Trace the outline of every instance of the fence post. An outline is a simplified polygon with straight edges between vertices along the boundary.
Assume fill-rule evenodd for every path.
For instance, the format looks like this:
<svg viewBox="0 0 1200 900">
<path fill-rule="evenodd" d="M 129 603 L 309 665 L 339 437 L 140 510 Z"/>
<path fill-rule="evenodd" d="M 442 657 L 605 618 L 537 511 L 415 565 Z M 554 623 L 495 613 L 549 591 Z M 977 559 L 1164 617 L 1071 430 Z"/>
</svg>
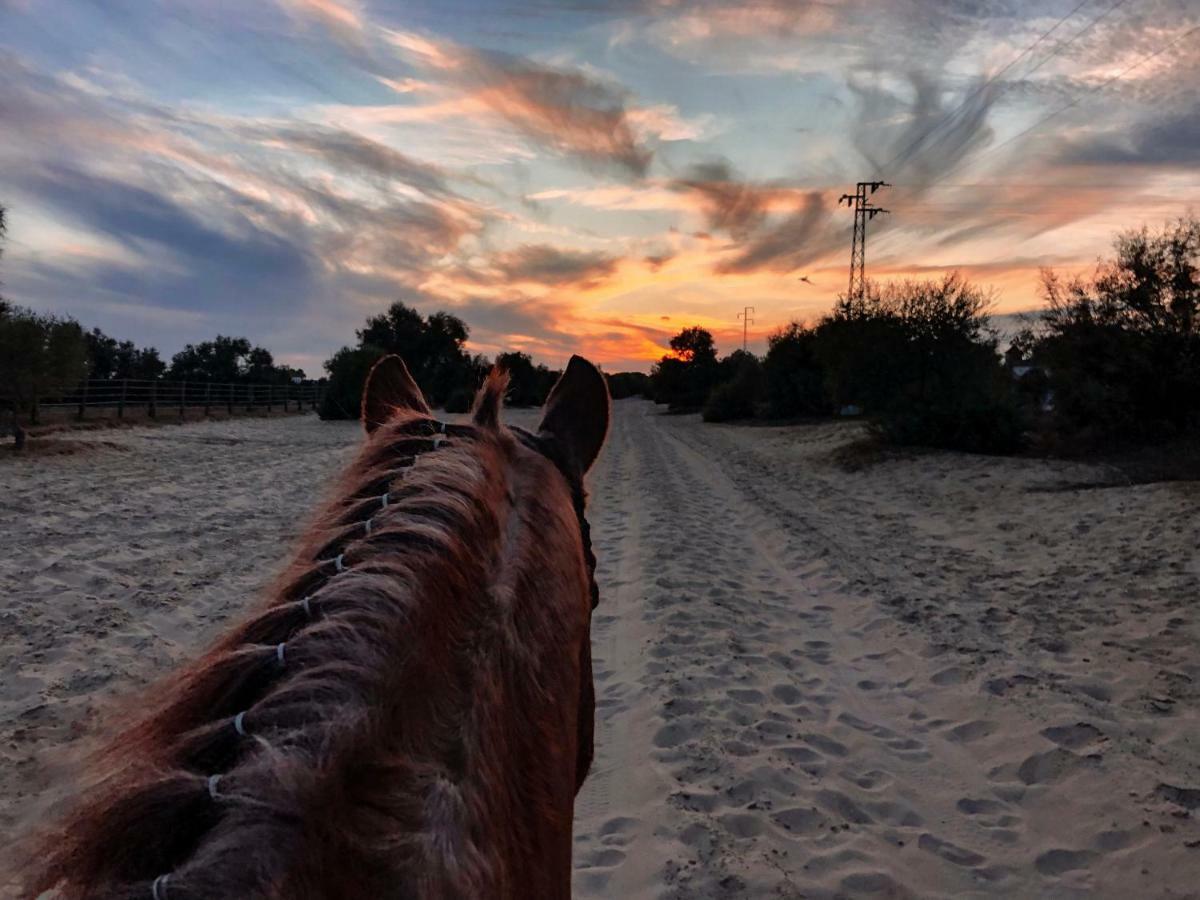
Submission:
<svg viewBox="0 0 1200 900">
<path fill-rule="evenodd" d="M 206 387 L 204 403 L 204 414 L 206 418 L 210 415 L 211 395 L 211 387 L 212 389 L 211 381 L 206 381 Z"/>
<path fill-rule="evenodd" d="M 158 383 L 157 379 L 151 380 L 151 388 L 148 409 L 148 416 L 153 419 L 157 417 L 156 400 L 157 402 L 157 389 Z"/>
<path fill-rule="evenodd" d="M 122 379 L 120 396 L 118 404 L 118 410 L 117 414 L 120 419 L 124 419 L 124 409 L 126 401 L 127 393 L 128 379 Z"/>
<path fill-rule="evenodd" d="M 178 403 L 179 403 L 179 411 L 180 419 L 182 420 L 186 418 L 185 409 L 186 387 L 187 382 L 185 381 L 180 382 L 180 391 Z"/>
<path fill-rule="evenodd" d="M 225 388 L 226 396 L 227 415 L 232 416 L 234 399 L 233 388 L 229 383 L 222 386 Z"/>
<path fill-rule="evenodd" d="M 254 393 L 252 384 L 248 384 L 246 389 L 248 390 L 246 412 L 253 412 L 254 400 Z"/>
<path fill-rule="evenodd" d="M 78 419 L 83 420 L 85 416 L 85 412 L 87 400 L 88 392 L 89 379 L 85 378 L 80 396 L 78 407 Z"/>
<path fill-rule="evenodd" d="M 267 399 L 266 408 L 268 415 L 272 412 L 273 400 L 273 385 L 267 385 L 266 393 L 267 395 Z"/>
</svg>

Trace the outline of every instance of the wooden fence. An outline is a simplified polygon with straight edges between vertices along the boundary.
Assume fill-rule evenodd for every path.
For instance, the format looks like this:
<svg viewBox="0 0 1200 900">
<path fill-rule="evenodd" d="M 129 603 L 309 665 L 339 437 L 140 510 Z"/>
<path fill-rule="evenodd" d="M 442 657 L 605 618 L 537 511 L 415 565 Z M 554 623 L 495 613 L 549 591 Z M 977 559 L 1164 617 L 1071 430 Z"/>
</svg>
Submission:
<svg viewBox="0 0 1200 900">
<path fill-rule="evenodd" d="M 239 411 L 298 412 L 318 409 L 325 386 L 319 383 L 279 384 L 223 383 L 134 379 L 88 379 L 73 392 L 38 404 L 40 412 L 54 411 L 78 419 L 114 417 L 118 418 L 139 417 L 157 418 L 166 415 L 185 416 L 221 412 L 231 415 Z"/>
</svg>

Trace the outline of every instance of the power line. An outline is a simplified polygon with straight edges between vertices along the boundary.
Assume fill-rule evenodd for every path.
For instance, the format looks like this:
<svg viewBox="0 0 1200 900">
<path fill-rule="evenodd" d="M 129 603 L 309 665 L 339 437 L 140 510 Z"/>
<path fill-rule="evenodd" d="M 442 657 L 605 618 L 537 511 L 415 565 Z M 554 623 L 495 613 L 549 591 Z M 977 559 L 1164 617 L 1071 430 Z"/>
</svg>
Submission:
<svg viewBox="0 0 1200 900">
<path fill-rule="evenodd" d="M 1092 95 L 1121 79 L 1130 72 L 1146 64 L 1171 49 L 1185 39 L 1200 30 L 1200 25 L 1197 25 L 1182 34 L 1152 54 L 1146 56 L 1122 70 L 1113 76 L 1080 95 L 1073 100 L 1038 120 L 1028 127 L 981 154 L 973 160 L 963 160 L 946 171 L 946 175 L 957 171 L 969 162 L 975 162 L 994 153 L 1031 132 L 1052 119 L 1077 105 Z M 926 189 L 943 180 L 939 178 L 925 184 Z"/>
<path fill-rule="evenodd" d="M 1067 47 L 1122 5 L 1129 0 L 1117 0 L 1114 4 L 1093 19 L 1078 32 L 1068 40 L 1062 43 L 1051 53 L 1025 74 L 1026 79 L 1050 61 L 1058 56 Z"/>
<path fill-rule="evenodd" d="M 1041 35 L 1020 54 L 994 75 L 989 78 L 973 92 L 955 109 L 945 114 L 942 119 L 918 136 L 899 152 L 884 166 L 885 170 L 890 168 L 900 159 L 919 147 L 925 140 L 941 127 L 949 122 L 967 106 L 971 101 L 1028 55 L 1041 43 L 1091 0 L 1082 0 L 1075 7 Z M 1079 37 L 1078 33 L 1072 40 Z"/>
</svg>

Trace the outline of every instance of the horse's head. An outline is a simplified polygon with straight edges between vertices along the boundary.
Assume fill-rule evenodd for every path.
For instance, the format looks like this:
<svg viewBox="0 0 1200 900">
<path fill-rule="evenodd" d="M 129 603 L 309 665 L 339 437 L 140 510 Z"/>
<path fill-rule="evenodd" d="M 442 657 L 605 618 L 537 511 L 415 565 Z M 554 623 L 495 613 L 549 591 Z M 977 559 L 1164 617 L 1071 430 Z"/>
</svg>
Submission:
<svg viewBox="0 0 1200 900">
<path fill-rule="evenodd" d="M 500 414 L 507 376 L 493 370 L 464 424 L 439 422 L 399 357 L 384 357 L 371 371 L 362 397 L 365 445 L 266 602 L 151 698 L 149 715 L 111 743 L 102 785 L 46 837 L 31 893 L 59 886 L 62 898 L 190 897 L 565 896 L 570 892 L 571 804 L 591 762 L 593 705 L 589 629 L 596 592 L 583 482 L 606 438 L 610 409 L 605 379 L 593 365 L 575 356 L 552 391 L 535 432 L 503 425 Z"/>
</svg>

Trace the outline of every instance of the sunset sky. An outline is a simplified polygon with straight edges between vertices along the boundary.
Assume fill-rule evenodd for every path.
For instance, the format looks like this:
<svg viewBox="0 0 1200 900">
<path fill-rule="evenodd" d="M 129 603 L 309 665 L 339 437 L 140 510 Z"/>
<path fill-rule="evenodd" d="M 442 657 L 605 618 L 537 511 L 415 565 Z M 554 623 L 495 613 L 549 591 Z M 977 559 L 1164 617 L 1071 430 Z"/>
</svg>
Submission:
<svg viewBox="0 0 1200 900">
<path fill-rule="evenodd" d="M 1035 308 L 1040 267 L 1080 272 L 1107 251 L 1113 231 L 1198 211 L 1200 179 L 1200 3 L 1195 0 L 826 0 L 822 2 L 665 0 L 0 0 L 0 203 L 9 208 L 9 235 L 0 271 L 6 298 L 172 352 L 218 333 L 245 335 L 313 375 L 369 314 L 399 298 L 425 312 L 446 308 L 468 322 L 475 352 L 520 349 L 555 367 L 577 351 L 614 369 L 647 368 L 681 327 L 698 323 L 715 332 L 722 352 L 740 345 L 742 305 L 756 307 L 750 347 L 762 352 L 769 331 L 794 318 L 813 320 L 846 288 L 851 214 L 836 201 L 858 181 L 881 177 L 895 185 L 874 197 L 893 214 L 875 219 L 867 252 L 871 277 L 929 277 L 955 267 L 997 292 L 998 313 Z"/>
</svg>

